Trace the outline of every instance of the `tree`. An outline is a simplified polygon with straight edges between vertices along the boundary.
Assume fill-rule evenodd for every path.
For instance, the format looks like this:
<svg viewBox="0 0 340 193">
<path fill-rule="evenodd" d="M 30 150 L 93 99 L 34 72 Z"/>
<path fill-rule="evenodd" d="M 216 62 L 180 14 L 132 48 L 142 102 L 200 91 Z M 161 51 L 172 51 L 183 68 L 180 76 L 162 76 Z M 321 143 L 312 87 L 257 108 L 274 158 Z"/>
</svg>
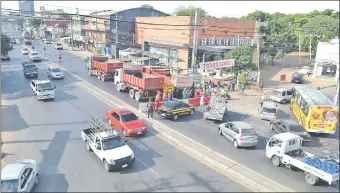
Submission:
<svg viewBox="0 0 340 193">
<path fill-rule="evenodd" d="M 209 16 L 207 12 L 203 9 L 200 7 L 189 6 L 187 7 L 183 6 L 179 6 L 179 7 L 175 9 L 174 14 L 176 16 L 195 16 L 195 11 L 197 8 L 198 17 L 207 17 Z"/>
<path fill-rule="evenodd" d="M 12 47 L 10 43 L 11 42 L 9 37 L 5 35 L 1 34 L 1 53 L 3 54 L 7 54 L 9 50 L 10 51 L 12 48 Z"/>
<path fill-rule="evenodd" d="M 269 47 L 267 50 L 267 53 L 270 55 L 271 59 L 271 63 L 273 66 L 274 62 L 273 64 L 274 61 L 274 57 L 275 58 L 278 52 L 277 48 L 273 47 Z"/>
<path fill-rule="evenodd" d="M 145 4 L 141 5 L 141 8 L 146 8 L 153 9 L 153 6 L 152 6 L 148 4 Z"/>
<path fill-rule="evenodd" d="M 42 23 L 42 19 L 31 17 L 28 21 L 30 26 L 35 28 L 39 28 Z"/>
<path fill-rule="evenodd" d="M 234 73 L 236 74 L 240 72 L 241 71 L 246 71 L 251 69 L 252 64 L 252 60 L 253 50 L 250 46 L 246 45 L 242 45 L 244 46 L 239 46 L 234 48 L 231 50 L 226 54 L 225 55 L 225 59 L 234 59 L 235 61 L 235 63 L 233 67 L 229 68 L 223 68 L 222 71 L 227 74 L 228 73 Z"/>
</svg>

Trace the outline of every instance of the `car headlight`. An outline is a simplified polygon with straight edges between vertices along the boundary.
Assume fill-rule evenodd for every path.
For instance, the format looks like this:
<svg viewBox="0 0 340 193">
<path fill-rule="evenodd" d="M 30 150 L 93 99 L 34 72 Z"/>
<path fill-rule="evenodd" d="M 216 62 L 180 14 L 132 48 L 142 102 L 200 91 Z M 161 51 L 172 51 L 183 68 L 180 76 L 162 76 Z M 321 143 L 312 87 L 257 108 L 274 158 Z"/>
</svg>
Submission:
<svg viewBox="0 0 340 193">
<path fill-rule="evenodd" d="M 109 163 L 114 165 L 115 163 L 115 161 L 114 160 L 110 160 Z"/>
</svg>

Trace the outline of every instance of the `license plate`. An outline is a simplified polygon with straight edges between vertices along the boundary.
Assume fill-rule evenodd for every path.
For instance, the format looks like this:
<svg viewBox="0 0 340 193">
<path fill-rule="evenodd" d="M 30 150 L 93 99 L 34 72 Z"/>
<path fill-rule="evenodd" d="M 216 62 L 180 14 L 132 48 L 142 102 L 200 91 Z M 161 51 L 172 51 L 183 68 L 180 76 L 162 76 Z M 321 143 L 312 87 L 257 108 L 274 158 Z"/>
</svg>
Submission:
<svg viewBox="0 0 340 193">
<path fill-rule="evenodd" d="M 138 131 L 137 134 L 140 135 L 141 133 L 141 131 Z"/>
<path fill-rule="evenodd" d="M 121 166 L 123 167 L 121 168 L 125 168 L 129 165 L 125 164 Z"/>
</svg>

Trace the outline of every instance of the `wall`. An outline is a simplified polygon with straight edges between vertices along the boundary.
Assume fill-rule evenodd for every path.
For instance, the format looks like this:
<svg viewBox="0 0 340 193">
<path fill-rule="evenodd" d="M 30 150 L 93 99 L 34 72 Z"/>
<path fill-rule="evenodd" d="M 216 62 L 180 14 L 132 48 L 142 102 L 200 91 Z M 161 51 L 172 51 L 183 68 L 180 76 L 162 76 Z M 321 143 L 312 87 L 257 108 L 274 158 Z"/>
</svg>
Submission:
<svg viewBox="0 0 340 193">
<path fill-rule="evenodd" d="M 130 22 L 130 23 L 123 22 L 119 22 L 118 25 L 118 32 L 119 36 L 118 36 L 120 44 L 121 43 L 132 43 L 133 41 L 133 35 L 135 32 L 135 18 L 138 17 L 155 17 L 168 16 L 168 14 L 162 12 L 154 9 L 146 8 L 131 8 L 133 9 L 129 9 L 118 12 L 117 15 L 118 19 Z M 115 20 L 116 18 L 116 14 L 112 14 L 110 17 L 111 24 L 110 26 L 110 30 L 112 33 L 112 30 L 116 29 L 116 24 Z"/>
</svg>

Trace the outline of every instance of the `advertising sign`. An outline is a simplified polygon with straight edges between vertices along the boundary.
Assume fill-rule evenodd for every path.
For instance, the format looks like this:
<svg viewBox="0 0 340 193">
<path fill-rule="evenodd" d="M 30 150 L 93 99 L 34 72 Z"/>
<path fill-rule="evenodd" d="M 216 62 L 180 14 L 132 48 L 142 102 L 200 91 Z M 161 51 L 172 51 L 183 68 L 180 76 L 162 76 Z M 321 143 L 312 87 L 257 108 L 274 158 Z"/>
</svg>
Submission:
<svg viewBox="0 0 340 193">
<path fill-rule="evenodd" d="M 173 91 L 174 89 L 174 85 L 165 83 L 164 86 L 164 91 L 168 93 Z"/>
<path fill-rule="evenodd" d="M 234 65 L 234 59 L 228 59 L 228 60 L 212 61 L 203 63 L 204 69 L 208 69 L 223 68 L 233 67 Z"/>
</svg>

